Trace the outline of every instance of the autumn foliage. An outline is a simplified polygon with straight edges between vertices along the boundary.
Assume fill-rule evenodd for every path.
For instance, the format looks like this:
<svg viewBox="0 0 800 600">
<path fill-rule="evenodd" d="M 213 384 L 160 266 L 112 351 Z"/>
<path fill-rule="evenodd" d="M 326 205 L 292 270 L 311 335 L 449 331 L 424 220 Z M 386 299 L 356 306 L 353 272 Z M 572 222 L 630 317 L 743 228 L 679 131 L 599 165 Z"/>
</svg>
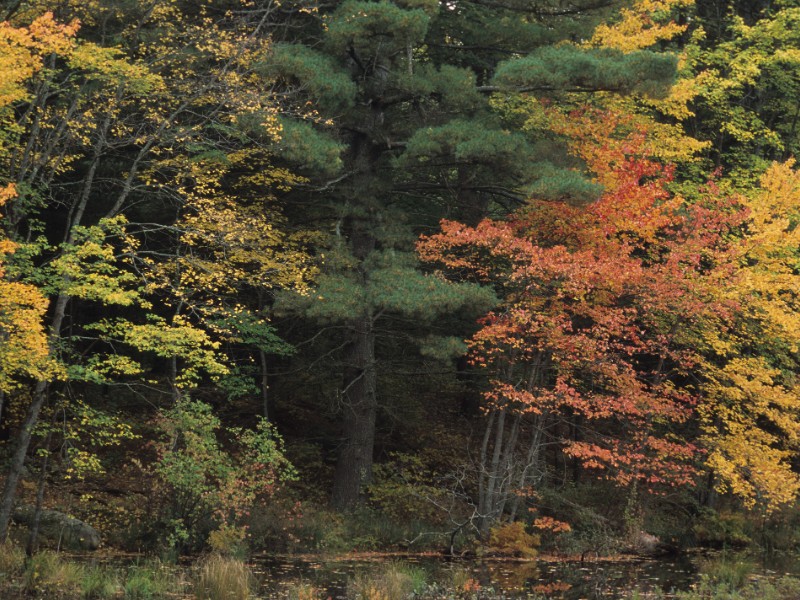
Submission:
<svg viewBox="0 0 800 600">
<path fill-rule="evenodd" d="M 707 320 L 734 312 L 737 303 L 716 293 L 732 275 L 735 247 L 730 241 L 732 233 L 743 224 L 746 212 L 734 201 L 723 198 L 710 185 L 702 201 L 691 205 L 669 192 L 671 169 L 648 158 L 646 131 L 624 132 L 625 116 L 589 111 L 572 114 L 573 151 L 584 159 L 606 191 L 599 201 L 583 208 L 535 200 L 505 221 L 485 220 L 475 227 L 444 221 L 441 233 L 423 239 L 419 245 L 420 255 L 452 276 L 470 274 L 504 290 L 505 304 L 482 319 L 480 331 L 470 341 L 472 362 L 490 372 L 491 384 L 485 395 L 488 405 L 528 413 L 560 414 L 579 421 L 579 435 L 561 440 L 565 453 L 625 485 L 637 479 L 649 486 L 690 484 L 697 471 L 701 446 L 681 434 L 703 400 L 688 382 L 700 359 L 691 341 Z"/>
<path fill-rule="evenodd" d="M 0 239 L 0 392 L 7 393 L 21 386 L 23 380 L 29 378 L 44 378 L 57 376 L 59 370 L 51 358 L 43 318 L 48 304 L 46 299 L 35 286 L 17 281 L 12 281 L 7 278 L 5 266 L 6 257 L 14 252 L 17 245 L 3 236 Z M 15 195 L 14 186 L 8 186 L 0 191 L 0 208 Z"/>
<path fill-rule="evenodd" d="M 252 512 L 273 510 L 261 525 L 266 537 L 283 507 L 309 503 L 328 529 L 340 528 L 366 504 L 389 519 L 426 521 L 455 546 L 468 531 L 507 554 L 532 556 L 537 543 L 585 535 L 560 500 L 603 489 L 627 504 L 591 508 L 608 527 L 638 536 L 647 510 L 674 499 L 694 516 L 714 509 L 717 500 L 766 522 L 798 502 L 800 478 L 800 172 L 792 156 L 800 149 L 800 11 L 795 2 L 604 1 L 364 0 L 322 3 L 237 0 L 25 0 L 0 7 L 0 460 L 0 542 L 6 538 L 15 506 L 34 501 L 47 508 L 60 497 L 80 497 L 83 516 L 119 510 L 154 531 L 166 528 L 172 549 L 237 546 L 249 537 Z M 111 456 L 136 490 L 127 508 L 83 492 L 115 474 L 100 463 Z M 144 457 L 130 458 L 126 445 L 143 438 Z M 150 493 L 154 506 L 131 506 Z"/>
<path fill-rule="evenodd" d="M 600 200 L 583 208 L 536 200 L 503 221 L 485 220 L 473 228 L 443 220 L 441 233 L 421 239 L 419 254 L 451 276 L 471 276 L 504 290 L 505 304 L 482 319 L 481 328 L 470 341 L 471 361 L 488 372 L 492 384 L 485 394 L 487 407 L 526 413 L 562 415 L 579 421 L 579 434 L 560 439 L 565 453 L 625 485 L 638 479 L 649 487 L 691 484 L 703 468 L 711 471 L 719 489 L 734 492 L 748 506 L 770 512 L 793 501 L 800 485 L 790 466 L 791 449 L 797 445 L 800 404 L 795 378 L 789 374 L 797 348 L 797 173 L 792 162 L 770 168 L 752 198 L 725 195 L 710 181 L 690 203 L 670 191 L 673 169 L 653 159 L 647 129 L 627 123 L 624 115 L 585 110 L 555 121 L 557 130 L 571 138 L 573 152 L 583 159 L 605 190 Z"/>
</svg>

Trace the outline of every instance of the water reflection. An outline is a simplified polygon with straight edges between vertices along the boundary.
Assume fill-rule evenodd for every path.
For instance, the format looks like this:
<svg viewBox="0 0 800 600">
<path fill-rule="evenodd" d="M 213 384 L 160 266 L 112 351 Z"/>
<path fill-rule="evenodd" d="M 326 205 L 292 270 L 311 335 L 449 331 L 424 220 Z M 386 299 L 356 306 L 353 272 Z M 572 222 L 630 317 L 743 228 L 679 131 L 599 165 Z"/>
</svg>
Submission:
<svg viewBox="0 0 800 600">
<path fill-rule="evenodd" d="M 348 559 L 315 559 L 260 557 L 253 562 L 262 584 L 262 595 L 266 597 L 286 597 L 285 592 L 288 587 L 304 582 L 323 592 L 322 598 L 342 599 L 346 597 L 348 581 L 356 577 L 378 572 L 392 562 L 410 563 L 424 569 L 429 583 L 438 584 L 440 590 L 475 593 L 480 598 L 529 598 L 561 600 L 614 600 L 630 598 L 636 590 L 644 597 L 649 593 L 660 592 L 663 598 L 670 598 L 675 591 L 686 590 L 696 583 L 701 573 L 712 575 L 723 565 L 749 566 L 746 577 L 775 577 L 800 574 L 800 557 L 794 554 L 761 556 L 720 552 L 678 556 L 668 559 L 646 560 L 628 559 L 581 562 L 575 561 L 544 560 L 528 562 L 459 560 L 447 561 L 437 556 L 365 556 Z"/>
<path fill-rule="evenodd" d="M 519 562 L 505 561 L 445 561 L 436 557 L 405 557 L 389 559 L 414 563 L 427 570 L 429 583 L 438 583 L 445 589 L 452 586 L 453 581 L 461 579 L 484 597 L 526 598 L 543 597 L 561 600 L 597 600 L 629 597 L 634 589 L 643 592 L 661 591 L 667 593 L 676 590 L 688 589 L 697 578 L 697 566 L 688 558 L 669 560 L 643 560 L 578 562 L 550 561 Z M 345 599 L 348 580 L 384 568 L 387 558 L 340 560 L 325 562 L 263 557 L 257 560 L 256 567 L 263 586 L 262 591 L 265 596 L 280 596 L 287 587 L 303 582 L 325 591 L 323 597 L 334 599 Z M 454 577 L 455 570 L 466 571 L 468 576 Z"/>
<path fill-rule="evenodd" d="M 462 597 L 489 600 L 497 598 L 551 600 L 629 600 L 637 590 L 645 598 L 657 591 L 667 600 L 678 590 L 687 590 L 704 574 L 715 580 L 729 582 L 735 586 L 756 578 L 776 579 L 785 575 L 800 576 L 800 555 L 794 553 L 761 555 L 742 553 L 706 552 L 666 559 L 650 560 L 625 559 L 586 561 L 542 560 L 529 562 L 460 560 L 447 561 L 440 556 L 401 555 L 389 556 L 377 554 L 334 558 L 257 556 L 248 562 L 260 585 L 259 597 L 284 599 L 301 597 L 296 593 L 300 583 L 314 589 L 313 597 L 334 600 L 347 599 L 348 583 L 356 578 L 379 573 L 392 563 L 412 565 L 425 571 L 425 581 L 441 593 L 432 596 L 447 597 L 459 592 Z M 101 564 L 126 568 L 141 561 L 142 557 L 124 555 L 69 556 L 92 565 Z M 188 573 L 192 569 L 190 561 L 182 567 Z"/>
</svg>

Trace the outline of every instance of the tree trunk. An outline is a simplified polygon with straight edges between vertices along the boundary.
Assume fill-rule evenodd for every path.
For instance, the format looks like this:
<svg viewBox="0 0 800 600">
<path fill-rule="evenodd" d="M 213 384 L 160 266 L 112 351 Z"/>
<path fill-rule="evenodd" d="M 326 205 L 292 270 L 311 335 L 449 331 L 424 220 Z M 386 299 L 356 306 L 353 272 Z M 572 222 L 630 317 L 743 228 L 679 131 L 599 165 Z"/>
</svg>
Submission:
<svg viewBox="0 0 800 600">
<path fill-rule="evenodd" d="M 467 167 L 463 167 L 458 170 L 458 190 L 457 192 L 459 205 L 457 211 L 461 221 L 468 225 L 473 226 L 477 225 L 486 215 L 488 211 L 488 201 L 484 195 L 474 189 L 473 170 L 471 166 Z"/>
<path fill-rule="evenodd" d="M 260 388 L 262 405 L 262 415 L 265 420 L 269 421 L 269 389 L 268 366 L 266 353 L 260 349 L 259 352 L 261 376 Z"/>
<path fill-rule="evenodd" d="M 36 384 L 33 394 L 33 399 L 29 407 L 18 436 L 16 446 L 9 465 L 5 483 L 0 501 L 0 544 L 7 540 L 8 530 L 19 481 L 22 472 L 33 431 L 38 421 L 39 414 L 47 396 L 48 381 L 40 380 Z M 66 312 L 66 307 L 71 297 L 63 293 L 58 296 L 55 304 L 54 315 L 50 335 L 50 344 L 53 349 L 60 337 L 61 328 Z"/>
<path fill-rule="evenodd" d="M 47 381 L 39 381 L 36 385 L 33 396 L 33 400 L 29 406 L 27 413 L 18 437 L 16 446 L 9 466 L 3 491 L 2 500 L 0 500 L 0 543 L 4 543 L 7 539 L 10 520 L 18 484 L 23 468 L 33 429 L 38 420 L 39 413 L 46 397 Z"/>
<path fill-rule="evenodd" d="M 19 481 L 23 469 L 33 430 L 37 424 L 40 411 L 47 397 L 49 382 L 45 380 L 39 380 L 35 387 L 32 400 L 22 424 L 8 470 L 0 504 L 0 544 L 7 540 L 8 530 Z M 64 241 L 67 245 L 74 243 L 77 229 L 80 225 L 93 189 L 95 176 L 106 145 L 106 138 L 110 125 L 110 116 L 107 116 L 98 130 L 93 152 L 93 158 L 83 182 L 81 193 L 77 201 L 72 207 Z M 53 356 L 57 355 L 62 326 L 71 296 L 67 293 L 62 291 L 55 300 L 49 336 L 50 351 Z"/>
<path fill-rule="evenodd" d="M 13 15 L 18 11 L 22 4 L 22 0 L 16 0 L 11 2 L 4 12 L 0 17 L 0 21 L 6 21 L 10 20 Z"/>
<path fill-rule="evenodd" d="M 334 508 L 341 510 L 350 510 L 357 506 L 363 499 L 364 486 L 368 485 L 372 478 L 373 452 L 377 407 L 375 357 L 375 339 L 371 315 L 365 315 L 353 323 L 352 337 L 346 351 L 344 375 L 343 408 L 343 445 L 336 465 L 331 503 Z"/>
<path fill-rule="evenodd" d="M 496 410 L 492 410 L 486 423 L 479 456 L 478 491 L 478 515 L 485 515 L 485 509 L 488 504 L 486 494 L 486 490 L 488 474 L 488 464 L 487 460 L 489 443 L 497 412 Z"/>
<path fill-rule="evenodd" d="M 483 497 L 479 499 L 479 510 L 480 516 L 479 529 L 484 536 L 487 532 L 496 519 L 497 501 L 496 488 L 498 483 L 501 454 L 505 435 L 505 423 L 506 413 L 505 409 L 500 409 L 496 420 L 495 439 L 490 463 L 481 465 L 482 474 L 485 474 L 487 483 Z"/>
<path fill-rule="evenodd" d="M 372 482 L 373 451 L 377 410 L 377 385 L 374 323 L 377 317 L 370 304 L 364 304 L 347 323 L 347 338 L 343 353 L 341 402 L 342 406 L 342 442 L 334 474 L 331 504 L 337 510 L 352 510 L 364 500 L 364 487 Z M 375 214 L 368 207 L 364 214 L 351 214 L 344 219 L 343 228 L 356 264 L 352 271 L 361 286 L 368 288 L 370 267 L 367 262 L 377 245 L 375 234 L 378 224 Z M 380 154 L 379 149 L 366 137 L 358 136 L 353 146 L 354 160 L 361 174 L 354 179 L 355 189 L 367 205 L 377 192 L 373 188 L 376 162 Z"/>
<path fill-rule="evenodd" d="M 516 520 L 522 498 L 522 494 L 531 479 L 536 478 L 536 475 L 539 470 L 540 452 L 543 434 L 544 422 L 544 417 L 541 415 L 535 415 L 532 426 L 531 440 L 525 462 L 520 472 L 517 487 L 518 493 L 514 495 L 510 512 L 510 522 Z"/>
<path fill-rule="evenodd" d="M 505 445 L 504 456 L 501 462 L 500 472 L 503 477 L 497 489 L 496 493 L 497 501 L 495 502 L 498 519 L 504 514 L 506 505 L 510 495 L 514 494 L 516 490 L 513 487 L 514 483 L 515 463 L 515 455 L 520 423 L 523 416 L 518 413 L 515 417 L 509 438 Z"/>
<path fill-rule="evenodd" d="M 38 537 L 41 520 L 43 500 L 50 455 L 50 448 L 52 436 L 52 432 L 49 432 L 46 438 L 45 447 L 45 453 L 42 459 L 40 478 L 38 486 L 33 518 L 30 528 L 26 549 L 26 554 L 31 557 L 38 549 Z"/>
</svg>

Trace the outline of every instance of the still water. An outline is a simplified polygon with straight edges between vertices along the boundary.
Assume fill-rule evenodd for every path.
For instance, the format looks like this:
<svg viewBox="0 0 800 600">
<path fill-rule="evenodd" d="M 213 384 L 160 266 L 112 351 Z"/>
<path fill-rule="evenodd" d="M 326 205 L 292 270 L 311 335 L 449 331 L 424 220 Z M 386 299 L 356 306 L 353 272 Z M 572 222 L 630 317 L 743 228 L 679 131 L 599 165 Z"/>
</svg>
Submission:
<svg viewBox="0 0 800 600">
<path fill-rule="evenodd" d="M 705 565 L 717 559 L 709 556 L 686 556 L 668 559 L 648 560 L 600 560 L 581 563 L 576 561 L 541 561 L 525 562 L 499 561 L 444 561 L 440 557 L 415 557 L 334 559 L 327 561 L 291 558 L 281 559 L 265 557 L 255 559 L 252 566 L 261 583 L 261 594 L 266 597 L 285 597 L 286 589 L 302 581 L 322 592 L 322 598 L 345 599 L 348 580 L 384 568 L 388 560 L 412 564 L 426 570 L 428 582 L 453 582 L 453 570 L 467 571 L 467 575 L 481 591 L 482 597 L 513 598 L 550 598 L 562 600 L 614 600 L 629 597 L 635 589 L 643 593 L 660 590 L 669 596 L 670 592 L 689 589 L 698 578 Z M 787 565 L 772 558 L 769 569 L 756 557 L 728 557 L 728 559 L 752 562 L 752 576 L 769 577 L 799 573 L 797 561 L 792 559 Z"/>
</svg>

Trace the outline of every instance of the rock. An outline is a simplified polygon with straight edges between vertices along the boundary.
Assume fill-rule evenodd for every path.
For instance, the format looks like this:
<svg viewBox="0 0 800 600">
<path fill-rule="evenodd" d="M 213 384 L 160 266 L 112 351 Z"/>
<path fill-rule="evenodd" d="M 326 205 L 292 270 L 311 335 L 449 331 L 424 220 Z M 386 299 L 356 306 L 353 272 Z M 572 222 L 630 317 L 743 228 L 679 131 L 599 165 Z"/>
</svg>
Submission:
<svg viewBox="0 0 800 600">
<path fill-rule="evenodd" d="M 645 556 L 656 556 L 668 554 L 673 554 L 678 551 L 676 547 L 670 544 L 662 542 L 658 537 L 641 530 L 633 541 L 630 551 L 635 554 Z"/>
<path fill-rule="evenodd" d="M 96 550 L 101 544 L 100 533 L 94 528 L 84 522 L 60 512 L 52 510 L 42 509 L 39 527 L 39 537 L 63 548 L 74 550 Z M 33 523 L 35 508 L 30 506 L 16 508 L 12 517 L 15 522 L 29 526 Z"/>
<path fill-rule="evenodd" d="M 659 547 L 661 543 L 658 537 L 643 531 L 640 531 L 636 537 L 633 546 L 637 553 L 649 555 L 655 554 L 659 552 Z"/>
</svg>

